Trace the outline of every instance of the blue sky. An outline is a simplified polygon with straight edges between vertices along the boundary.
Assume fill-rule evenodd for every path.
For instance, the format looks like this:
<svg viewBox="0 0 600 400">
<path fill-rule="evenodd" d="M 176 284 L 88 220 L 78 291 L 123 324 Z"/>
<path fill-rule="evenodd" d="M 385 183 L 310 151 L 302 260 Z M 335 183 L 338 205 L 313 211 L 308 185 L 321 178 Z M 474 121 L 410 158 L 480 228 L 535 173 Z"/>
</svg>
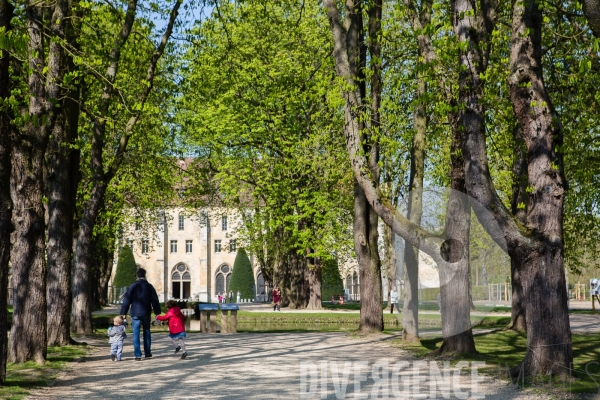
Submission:
<svg viewBox="0 0 600 400">
<path fill-rule="evenodd" d="M 192 2 L 184 0 L 179 10 L 178 20 L 181 24 L 181 30 L 187 30 L 193 27 L 196 21 L 200 21 L 208 16 L 212 13 L 213 7 L 209 5 L 202 5 L 203 1 L 201 1 L 199 5 L 197 1 Z M 161 36 L 164 32 L 168 21 L 168 15 L 165 13 L 153 13 L 154 15 L 152 19 L 156 26 L 158 32 Z"/>
</svg>

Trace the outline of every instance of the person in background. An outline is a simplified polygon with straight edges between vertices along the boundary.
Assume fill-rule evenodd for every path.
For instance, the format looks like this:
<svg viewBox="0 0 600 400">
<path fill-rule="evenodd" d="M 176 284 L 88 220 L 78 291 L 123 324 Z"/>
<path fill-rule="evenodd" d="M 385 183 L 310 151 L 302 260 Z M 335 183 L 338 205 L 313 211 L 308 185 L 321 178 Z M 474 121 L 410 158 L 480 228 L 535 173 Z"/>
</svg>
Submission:
<svg viewBox="0 0 600 400">
<path fill-rule="evenodd" d="M 281 297 L 281 292 L 277 285 L 275 286 L 272 292 L 273 299 L 274 311 L 277 309 L 279 311 L 280 311 Z"/>
<path fill-rule="evenodd" d="M 136 272 L 137 279 L 128 289 L 124 297 L 121 309 L 120 314 L 124 316 L 129 313 L 131 317 L 134 353 L 135 361 L 141 361 L 140 336 L 140 327 L 143 327 L 143 338 L 144 354 L 145 358 L 152 358 L 151 347 L 151 335 L 150 331 L 151 311 L 153 310 L 157 316 L 161 313 L 160 305 L 156 291 L 152 285 L 146 279 L 146 272 L 143 268 L 139 268 Z"/>
<path fill-rule="evenodd" d="M 240 303 L 241 301 L 241 293 L 238 289 L 237 294 L 237 303 Z"/>
<path fill-rule="evenodd" d="M 233 292 L 234 291 L 230 290 L 229 295 L 229 303 L 233 303 Z"/>
<path fill-rule="evenodd" d="M 396 287 L 393 287 L 390 293 L 390 313 L 393 314 L 394 307 L 395 305 L 399 312 L 400 312 L 398 305 L 399 296 L 397 290 L 396 292 Z"/>
</svg>

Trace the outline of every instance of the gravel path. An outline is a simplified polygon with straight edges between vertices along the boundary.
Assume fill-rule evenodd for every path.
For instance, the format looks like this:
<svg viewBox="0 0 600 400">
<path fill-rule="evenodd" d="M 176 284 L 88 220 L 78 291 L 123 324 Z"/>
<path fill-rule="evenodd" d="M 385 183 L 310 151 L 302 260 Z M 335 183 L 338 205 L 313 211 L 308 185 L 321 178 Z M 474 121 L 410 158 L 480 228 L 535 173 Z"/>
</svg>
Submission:
<svg viewBox="0 0 600 400">
<path fill-rule="evenodd" d="M 189 357 L 184 361 L 175 355 L 166 333 L 153 333 L 153 358 L 137 362 L 133 360 L 131 334 L 126 340 L 123 362 L 111 362 L 109 358 L 110 348 L 106 340 L 91 337 L 84 339 L 92 346 L 89 355 L 63 372 L 49 387 L 34 391 L 29 399 L 128 399 L 133 398 L 156 399 L 348 399 L 355 398 L 414 399 L 419 398 L 552 399 L 600 399 L 600 395 L 568 396 L 556 389 L 551 396 L 534 389 L 517 390 L 505 381 L 483 376 L 482 382 L 474 382 L 468 368 L 461 369 L 455 380 L 456 369 L 447 367 L 440 363 L 418 360 L 406 352 L 393 346 L 388 342 L 395 336 L 383 335 L 365 338 L 350 337 L 345 333 L 260 333 L 204 335 L 190 332 L 186 341 Z M 574 332 L 600 333 L 600 315 L 570 314 L 571 327 Z M 269 308 L 259 304 L 242 307 L 257 311 Z M 103 313 L 119 312 L 110 308 Z M 430 393 L 432 382 L 435 393 Z M 429 332 L 427 336 L 438 332 Z"/>
<path fill-rule="evenodd" d="M 444 369 L 442 362 L 435 364 L 432 375 L 432 363 L 416 359 L 406 352 L 387 343 L 394 336 L 386 335 L 364 338 L 349 337 L 342 333 L 314 333 L 199 334 L 190 332 L 186 341 L 189 355 L 185 361 L 176 356 L 165 334 L 153 334 L 153 358 L 137 362 L 133 360 L 131 338 L 127 338 L 123 362 L 111 362 L 109 358 L 109 344 L 91 338 L 92 351 L 83 361 L 76 363 L 49 387 L 35 391 L 29 399 L 128 399 L 133 398 L 156 399 L 292 399 L 305 398 L 318 399 L 369 398 L 481 398 L 492 399 L 544 399 L 548 396 L 516 390 L 505 382 L 484 375 L 475 394 L 471 373 L 465 368 L 455 377 L 456 369 Z M 439 385 L 434 386 L 435 395 L 430 397 L 430 384 L 432 380 L 448 390 L 442 391 Z M 375 393 L 378 387 L 385 391 Z"/>
</svg>

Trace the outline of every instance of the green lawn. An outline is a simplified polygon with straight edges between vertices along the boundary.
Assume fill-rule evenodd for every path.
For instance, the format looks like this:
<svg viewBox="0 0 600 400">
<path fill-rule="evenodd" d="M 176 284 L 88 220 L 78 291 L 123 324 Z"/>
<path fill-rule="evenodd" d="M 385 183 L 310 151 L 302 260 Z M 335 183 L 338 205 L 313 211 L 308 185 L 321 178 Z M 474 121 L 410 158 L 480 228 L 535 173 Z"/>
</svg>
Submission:
<svg viewBox="0 0 600 400">
<path fill-rule="evenodd" d="M 505 330 L 501 330 L 490 333 L 475 334 L 475 343 L 479 354 L 474 356 L 464 355 L 457 356 L 455 360 L 486 361 L 487 368 L 482 369 L 483 372 L 496 377 L 507 379 L 507 368 L 517 366 L 522 360 L 526 351 L 526 334 L 522 332 L 516 332 Z M 600 389 L 600 335 L 593 335 L 572 334 L 574 363 L 572 375 L 575 379 L 563 389 L 563 382 L 554 381 L 550 384 L 547 377 L 537 377 L 530 385 L 548 389 L 550 385 L 555 389 L 566 390 L 572 393 L 598 393 Z M 422 339 L 418 344 L 405 344 L 400 340 L 396 340 L 395 344 L 414 353 L 418 357 L 428 357 L 428 353 L 436 349 L 441 345 L 442 338 Z"/>
<path fill-rule="evenodd" d="M 315 324 L 358 324 L 360 320 L 360 314 L 352 313 L 330 312 L 301 313 L 281 312 L 252 312 L 240 310 L 238 313 L 238 323 L 264 323 L 273 324 L 278 323 L 285 324 L 289 323 L 314 325 Z M 384 323 L 391 325 L 398 324 L 397 314 L 384 314 Z"/>
<path fill-rule="evenodd" d="M 87 350 L 87 346 L 65 346 L 63 347 L 52 347 L 48 348 L 47 359 L 46 364 L 42 366 L 32 362 L 28 362 L 21 364 L 8 364 L 5 385 L 0 388 L 0 398 L 5 399 L 17 400 L 26 397 L 31 389 L 39 388 L 47 386 L 49 382 L 55 378 L 60 371 L 86 354 Z"/>
<path fill-rule="evenodd" d="M 342 305 L 338 304 L 333 304 L 330 302 L 322 302 L 323 308 L 327 310 L 347 310 L 360 311 L 360 302 L 352 302 L 346 303 Z M 482 312 L 510 312 L 512 307 L 506 306 L 494 306 L 476 305 L 476 310 Z M 439 306 L 438 308 L 437 302 L 424 302 L 421 304 L 419 304 L 418 309 L 421 311 L 439 311 Z M 387 302 L 383 302 L 383 306 L 385 310 L 387 307 Z"/>
<path fill-rule="evenodd" d="M 339 330 L 344 331 L 356 329 L 360 322 L 360 313 L 349 313 L 330 310 L 323 312 L 308 312 L 304 313 L 286 312 L 285 310 L 281 312 L 266 311 L 262 312 L 254 312 L 242 310 L 238 311 L 238 331 L 334 331 Z M 486 328 L 498 326 L 505 326 L 510 322 L 510 317 L 500 317 L 491 315 L 485 316 L 474 315 L 471 322 L 478 328 Z M 419 314 L 419 322 L 421 329 L 441 329 L 441 318 L 439 314 Z M 391 314 L 384 311 L 383 316 L 385 329 L 389 331 L 401 330 L 402 314 Z M 103 314 L 93 316 L 93 327 L 99 332 L 104 333 L 112 321 L 114 315 Z M 166 330 L 166 326 L 158 327 L 153 326 L 152 329 L 161 331 Z M 217 322 L 221 318 L 217 315 Z"/>
</svg>

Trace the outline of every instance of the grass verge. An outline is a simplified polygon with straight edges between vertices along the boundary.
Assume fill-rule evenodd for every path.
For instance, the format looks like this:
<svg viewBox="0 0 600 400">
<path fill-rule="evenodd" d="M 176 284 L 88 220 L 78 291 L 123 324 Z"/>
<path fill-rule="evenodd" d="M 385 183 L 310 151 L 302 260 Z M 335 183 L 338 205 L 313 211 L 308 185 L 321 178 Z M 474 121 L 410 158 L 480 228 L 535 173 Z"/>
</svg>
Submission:
<svg viewBox="0 0 600 400">
<path fill-rule="evenodd" d="M 550 381 L 548 377 L 536 376 L 524 386 L 539 389 L 553 391 L 557 390 L 573 394 L 586 393 L 600 393 L 600 335 L 572 334 L 573 356 L 572 381 L 565 384 L 555 379 Z M 526 350 L 526 334 L 522 332 L 517 332 L 506 330 L 501 330 L 490 333 L 475 334 L 474 339 L 479 355 L 457 355 L 454 361 L 484 361 L 487 367 L 480 370 L 484 373 L 503 379 L 507 379 L 507 369 L 516 366 L 523 360 Z M 428 357 L 427 354 L 441 346 L 442 338 L 423 339 L 419 342 L 404 345 L 401 340 L 394 341 L 397 345 L 414 353 L 416 357 L 423 358 Z M 518 385 L 523 386 L 522 382 Z"/>
<path fill-rule="evenodd" d="M 34 362 L 28 362 L 21 364 L 8 364 L 7 369 L 5 385 L 0 388 L 0 398 L 4 399 L 17 400 L 23 399 L 29 394 L 30 390 L 45 387 L 58 375 L 60 371 L 68 367 L 70 363 L 74 363 L 87 353 L 87 346 L 64 346 L 62 347 L 49 347 L 48 350 L 46 363 L 43 365 L 39 365 Z"/>
</svg>

